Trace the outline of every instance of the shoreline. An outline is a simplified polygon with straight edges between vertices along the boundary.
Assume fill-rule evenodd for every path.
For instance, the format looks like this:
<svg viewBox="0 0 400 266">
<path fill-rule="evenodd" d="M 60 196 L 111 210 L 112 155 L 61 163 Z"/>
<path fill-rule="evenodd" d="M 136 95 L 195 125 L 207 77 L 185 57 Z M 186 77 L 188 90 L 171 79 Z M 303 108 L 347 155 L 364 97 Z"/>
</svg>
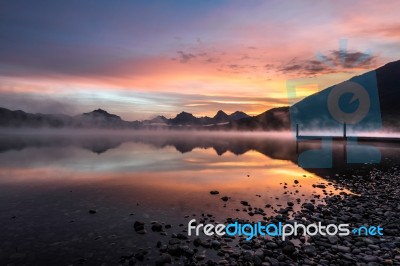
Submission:
<svg viewBox="0 0 400 266">
<path fill-rule="evenodd" d="M 360 176 L 338 180 L 336 189 L 343 186 L 358 194 L 339 193 L 340 195 L 328 196 L 324 198 L 325 205 L 316 205 L 310 202 L 302 205 L 301 211 L 294 212 L 291 206 L 279 211 L 277 215 L 268 218 L 269 222 L 276 222 L 292 223 L 299 220 L 304 224 L 308 224 L 321 222 L 322 225 L 345 223 L 350 224 L 350 228 L 362 226 L 380 225 L 383 229 L 383 236 L 359 236 L 352 234 L 345 236 L 324 236 L 318 235 L 305 237 L 300 234 L 296 237 L 292 236 L 283 241 L 281 237 L 268 238 L 260 236 L 247 241 L 245 236 L 201 237 L 187 237 L 187 222 L 180 233 L 171 235 L 166 242 L 164 238 L 156 243 L 160 256 L 153 262 L 157 265 L 167 265 L 176 263 L 194 265 L 400 265 L 400 226 L 398 222 L 400 219 L 398 198 L 400 194 L 400 188 L 394 185 L 400 183 L 400 175 L 399 170 L 395 167 L 383 173 L 378 170 L 374 170 L 367 176 Z M 153 260 L 146 261 L 146 254 L 139 252 L 121 257 L 120 265 L 146 264 Z M 214 217 L 202 216 L 203 221 L 215 222 Z M 256 211 L 262 209 L 249 204 L 248 207 Z M 225 224 L 233 222 L 232 218 L 227 218 Z M 210 250 L 215 253 L 217 257 L 212 258 Z M 157 224 L 157 228 L 162 232 L 162 225 Z M 245 223 L 251 221 L 239 221 Z"/>
</svg>

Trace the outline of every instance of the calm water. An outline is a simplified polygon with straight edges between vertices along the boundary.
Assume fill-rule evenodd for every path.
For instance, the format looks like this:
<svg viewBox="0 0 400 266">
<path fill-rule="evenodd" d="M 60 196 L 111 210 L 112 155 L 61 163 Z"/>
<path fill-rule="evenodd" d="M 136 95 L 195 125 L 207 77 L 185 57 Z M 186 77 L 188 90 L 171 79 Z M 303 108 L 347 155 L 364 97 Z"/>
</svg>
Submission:
<svg viewBox="0 0 400 266">
<path fill-rule="evenodd" d="M 302 202 L 310 201 L 324 192 L 319 188 L 313 188 L 313 184 L 333 182 L 325 191 L 336 194 L 343 190 L 335 190 L 335 182 L 324 178 L 351 175 L 357 173 L 346 167 L 346 146 L 342 143 L 334 144 L 333 169 L 303 169 L 297 165 L 298 152 L 319 145 L 318 143 L 296 143 L 288 136 L 258 134 L 198 133 L 191 132 L 169 133 L 143 133 L 130 134 L 28 134 L 2 134 L 0 142 L 0 224 L 2 229 L 0 248 L 0 265 L 10 263 L 32 265 L 65 265 L 81 263 L 97 265 L 103 262 L 109 265 L 116 265 L 120 256 L 129 254 L 140 248 L 148 249 L 151 254 L 158 255 L 154 241 L 163 237 L 149 230 L 145 235 L 137 235 L 132 226 L 137 219 L 150 224 L 151 220 L 173 225 L 168 234 L 180 232 L 190 219 L 199 217 L 203 214 L 212 214 L 221 222 L 228 217 L 261 220 L 261 215 L 250 216 L 244 211 L 240 201 L 244 200 L 264 209 L 268 215 L 274 214 L 274 210 L 286 207 L 286 203 L 300 198 Z M 389 144 L 374 144 L 382 153 L 382 160 L 397 164 L 400 145 Z M 356 169 L 368 171 L 370 166 L 357 165 Z M 218 190 L 220 195 L 210 195 L 210 190 Z M 231 198 L 226 202 L 220 200 L 223 195 Z M 88 210 L 96 210 L 97 214 L 89 214 Z M 272 208 L 265 208 L 265 204 L 271 204 Z"/>
</svg>

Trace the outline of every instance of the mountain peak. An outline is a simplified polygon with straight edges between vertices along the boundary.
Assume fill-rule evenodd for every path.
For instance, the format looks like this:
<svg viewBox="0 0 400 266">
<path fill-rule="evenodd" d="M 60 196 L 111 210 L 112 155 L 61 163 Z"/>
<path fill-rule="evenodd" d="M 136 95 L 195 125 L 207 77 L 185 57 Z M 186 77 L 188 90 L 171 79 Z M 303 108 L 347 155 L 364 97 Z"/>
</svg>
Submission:
<svg viewBox="0 0 400 266">
<path fill-rule="evenodd" d="M 224 122 L 229 120 L 229 116 L 224 112 L 221 110 L 219 110 L 214 117 L 214 119 L 218 121 L 219 122 Z"/>
<path fill-rule="evenodd" d="M 164 116 L 163 115 L 159 115 L 150 120 L 151 123 L 167 123 L 168 119 Z"/>
<path fill-rule="evenodd" d="M 94 117 L 101 117 L 115 119 L 121 120 L 122 119 L 118 116 L 114 114 L 111 114 L 104 110 L 100 108 L 88 113 L 83 113 L 83 116 L 89 117 L 87 116 Z"/>
<path fill-rule="evenodd" d="M 181 113 L 177 114 L 176 118 L 183 117 L 194 117 L 194 115 L 190 113 L 183 111 Z"/>
<path fill-rule="evenodd" d="M 104 110 L 99 108 L 100 109 L 97 109 L 91 112 L 94 113 L 109 114 L 108 112 Z"/>
<path fill-rule="evenodd" d="M 174 124 L 181 125 L 193 124 L 197 124 L 198 123 L 198 119 L 194 116 L 193 115 L 193 114 L 182 111 L 182 112 L 177 115 L 175 115 L 177 116 L 170 121 Z"/>
<path fill-rule="evenodd" d="M 238 120 L 240 119 L 249 117 L 250 116 L 245 113 L 241 111 L 235 111 L 235 112 L 229 115 L 229 117 L 233 120 Z"/>
</svg>

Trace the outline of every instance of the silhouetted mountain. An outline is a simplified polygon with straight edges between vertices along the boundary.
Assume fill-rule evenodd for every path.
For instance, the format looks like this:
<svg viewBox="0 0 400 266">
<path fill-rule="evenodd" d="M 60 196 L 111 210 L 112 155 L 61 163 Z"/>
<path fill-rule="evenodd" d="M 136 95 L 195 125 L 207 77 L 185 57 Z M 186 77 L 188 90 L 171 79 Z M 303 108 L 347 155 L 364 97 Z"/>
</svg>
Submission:
<svg viewBox="0 0 400 266">
<path fill-rule="evenodd" d="M 211 118 L 206 116 L 198 118 L 191 114 L 186 112 L 182 112 L 174 118 L 167 121 L 168 124 L 174 126 L 180 125 L 193 126 L 218 126 L 218 124 L 232 122 L 243 117 L 249 117 L 248 115 L 242 112 L 237 111 L 231 115 L 227 115 L 226 113 L 221 110 L 219 110 L 214 117 Z"/>
<path fill-rule="evenodd" d="M 150 120 L 151 123 L 160 124 L 166 124 L 168 123 L 168 119 L 166 117 L 162 116 L 158 116 Z"/>
<path fill-rule="evenodd" d="M 192 115 L 192 114 L 185 112 L 180 112 L 175 118 L 171 119 L 170 119 L 169 123 L 173 125 L 199 125 L 200 123 L 199 119 Z"/>
<path fill-rule="evenodd" d="M 112 114 L 111 114 L 106 111 L 101 109 L 98 109 L 88 113 L 84 113 L 80 116 L 91 119 L 108 120 L 120 121 L 122 120 L 119 116 Z"/>
<path fill-rule="evenodd" d="M 0 126 L 5 127 L 61 127 L 71 124 L 72 118 L 68 116 L 64 115 L 37 114 L 26 113 L 26 112 L 20 110 L 12 111 L 5 108 L 0 108 Z"/>
<path fill-rule="evenodd" d="M 215 123 L 218 123 L 227 122 L 231 120 L 229 116 L 230 115 L 228 115 L 224 112 L 221 110 L 219 110 L 213 118 Z"/>
<path fill-rule="evenodd" d="M 248 130 L 288 130 L 290 127 L 289 111 L 289 107 L 277 107 L 279 108 L 274 108 L 267 111 L 259 115 L 252 117 L 248 117 L 240 119 L 231 123 L 231 129 Z"/>
<path fill-rule="evenodd" d="M 250 117 L 238 120 L 232 123 L 228 128 L 244 130 L 250 129 L 251 130 L 289 130 L 291 125 L 290 120 L 292 119 L 292 125 L 299 124 L 300 130 L 309 129 L 339 129 L 344 125 L 333 119 L 328 108 L 328 99 L 329 95 L 335 86 L 340 86 L 345 83 L 342 82 L 307 97 L 290 107 L 284 107 L 274 108 L 254 117 Z M 382 118 L 382 124 L 384 128 L 398 130 L 400 129 L 400 104 L 397 103 L 400 101 L 400 61 L 396 61 L 385 65 L 377 69 L 352 78 L 348 81 L 359 84 L 367 90 L 369 94 L 371 103 L 368 114 L 358 124 L 358 129 L 373 129 L 379 122 Z M 359 102 L 349 100 L 349 105 L 359 104 Z M 290 113 L 294 115 L 291 118 Z"/>
<path fill-rule="evenodd" d="M 150 120 L 128 122 L 123 120 L 118 116 L 101 109 L 96 110 L 71 117 L 67 115 L 34 114 L 26 113 L 22 111 L 12 111 L 5 108 L 0 108 L 0 126 L 5 127 L 61 127 L 84 128 L 105 128 L 114 129 L 127 128 L 145 128 L 149 129 L 154 128 L 161 128 L 179 126 L 186 126 L 199 127 L 216 125 L 222 123 L 227 123 L 234 120 L 233 118 L 221 110 L 212 118 L 206 116 L 198 118 L 191 114 L 186 112 L 182 112 L 172 119 L 168 119 L 163 116 L 158 116 Z M 248 115 L 241 112 L 236 112 L 232 115 L 235 118 Z"/>
<path fill-rule="evenodd" d="M 400 128 L 400 104 L 399 106 L 400 98 L 400 60 L 393 62 L 389 63 L 384 66 L 377 69 L 376 71 L 377 79 L 377 83 L 379 90 L 380 108 L 382 115 L 382 120 L 384 127 L 390 128 L 391 127 Z"/>
<path fill-rule="evenodd" d="M 344 88 L 349 83 L 351 88 L 362 87 L 362 89 L 368 93 L 369 99 L 367 113 L 360 121 L 355 124 L 350 126 L 357 130 L 366 129 L 376 129 L 376 127 L 381 125 L 380 121 L 382 120 L 384 128 L 400 128 L 399 116 L 400 114 L 400 106 L 398 103 L 400 100 L 400 61 L 396 61 L 385 65 L 373 71 L 370 71 L 358 76 L 353 77 L 349 80 L 330 87 L 307 97 L 301 101 L 291 106 L 291 114 L 301 114 L 291 117 L 294 123 L 299 125 L 300 128 L 309 129 L 315 128 L 322 129 L 330 129 L 342 127 L 342 123 L 332 118 L 331 111 L 329 110 L 328 99 L 335 88 L 340 87 Z M 342 112 L 350 113 L 355 112 L 360 104 L 361 98 L 352 99 L 352 93 L 342 93 L 338 101 Z M 343 99 L 346 103 L 340 103 Z"/>
<path fill-rule="evenodd" d="M 124 121 L 118 116 L 99 109 L 92 112 L 79 115 L 73 117 L 65 115 L 41 114 L 35 114 L 27 113 L 21 110 L 13 111 L 4 108 L 0 108 L 0 126 L 5 127 L 44 127 L 59 128 L 63 127 L 80 128 L 129 128 L 135 125 L 131 122 Z"/>
<path fill-rule="evenodd" d="M 87 128 L 85 127 L 107 128 L 128 128 L 132 125 L 128 122 L 122 120 L 118 115 L 111 114 L 106 111 L 101 109 L 98 109 L 91 112 L 82 114 L 74 117 L 73 123 L 73 127 L 82 127 Z"/>
<path fill-rule="evenodd" d="M 229 119 L 234 120 L 238 120 L 244 118 L 251 117 L 245 113 L 241 111 L 236 111 L 228 116 L 231 118 Z"/>
</svg>

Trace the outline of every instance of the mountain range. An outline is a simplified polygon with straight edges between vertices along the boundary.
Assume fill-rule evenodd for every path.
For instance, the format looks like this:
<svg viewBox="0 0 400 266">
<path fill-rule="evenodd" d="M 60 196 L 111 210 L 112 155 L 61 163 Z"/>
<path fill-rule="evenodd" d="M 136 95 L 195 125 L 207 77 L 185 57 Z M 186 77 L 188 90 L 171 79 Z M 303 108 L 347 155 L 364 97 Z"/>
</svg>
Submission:
<svg viewBox="0 0 400 266">
<path fill-rule="evenodd" d="M 138 121 L 125 121 L 118 116 L 101 109 L 74 116 L 70 116 L 62 114 L 32 114 L 20 110 L 14 111 L 4 108 L 0 108 L 0 127 L 44 127 L 59 128 L 63 127 L 80 128 L 102 128 L 113 129 L 130 128 L 134 129 L 147 128 L 196 128 L 238 130 L 290 130 L 294 118 L 303 127 L 313 126 L 319 128 L 326 128 L 341 125 L 336 122 L 329 122 L 333 119 L 327 118 L 328 109 L 327 100 L 334 87 L 343 84 L 341 83 L 309 96 L 291 106 L 273 108 L 255 116 L 250 116 L 243 112 L 237 111 L 229 115 L 220 109 L 213 117 L 197 117 L 190 113 L 182 112 L 169 119 L 163 116 L 158 116 L 150 120 Z M 368 90 L 374 91 L 370 97 L 370 112 L 362 122 L 369 123 L 368 117 L 372 117 L 376 120 L 382 121 L 383 127 L 398 130 L 400 129 L 400 86 L 400 61 L 396 61 L 387 64 L 377 69 L 352 78 L 348 81 L 363 85 Z M 292 116 L 297 113 L 305 114 L 300 118 Z M 355 105 L 352 99 L 349 105 Z"/>
<path fill-rule="evenodd" d="M 74 116 L 70 116 L 62 114 L 37 114 L 27 113 L 20 110 L 14 111 L 0 107 L 0 127 L 32 127 L 36 128 L 43 127 L 59 128 L 63 127 L 78 128 L 106 128 L 110 129 L 133 128 L 145 128 L 180 127 L 203 127 L 216 126 L 228 124 L 240 119 L 251 117 L 243 112 L 237 111 L 229 115 L 221 110 L 218 111 L 214 117 L 196 117 L 190 113 L 184 112 L 179 113 L 176 117 L 169 119 L 163 116 L 158 116 L 150 120 L 138 121 L 125 121 L 120 117 L 104 110 L 100 109 Z"/>
</svg>

